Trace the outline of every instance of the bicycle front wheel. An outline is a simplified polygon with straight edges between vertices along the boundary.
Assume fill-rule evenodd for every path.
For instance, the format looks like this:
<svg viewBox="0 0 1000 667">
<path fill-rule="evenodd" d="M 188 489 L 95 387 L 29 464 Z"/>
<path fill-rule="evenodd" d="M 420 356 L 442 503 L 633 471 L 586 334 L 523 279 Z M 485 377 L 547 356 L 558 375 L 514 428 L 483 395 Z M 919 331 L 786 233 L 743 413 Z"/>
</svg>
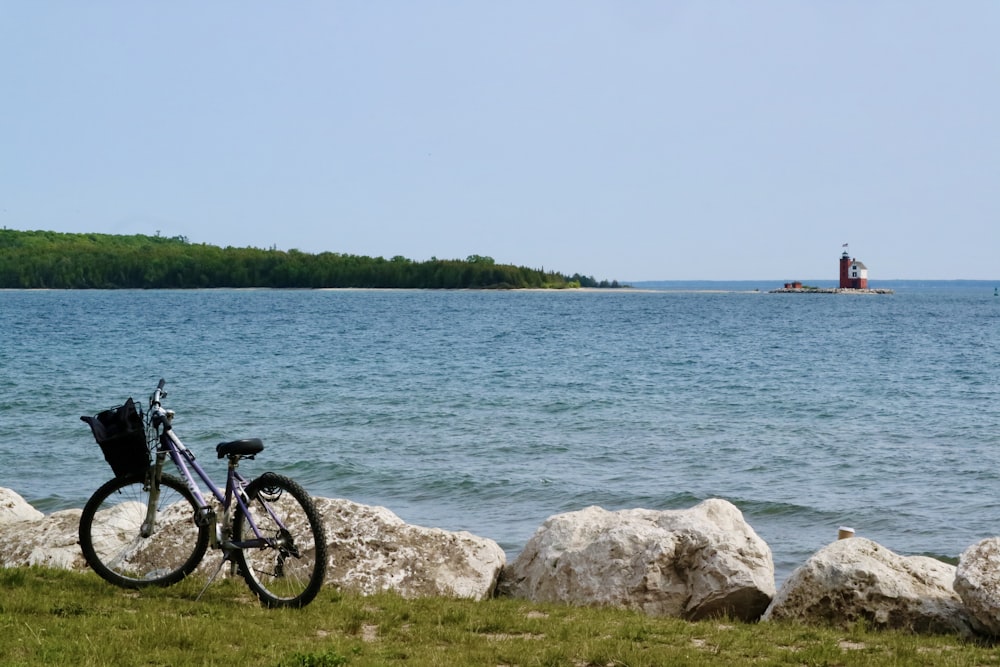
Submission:
<svg viewBox="0 0 1000 667">
<path fill-rule="evenodd" d="M 83 509 L 79 527 L 80 545 L 86 562 L 97 574 L 110 583 L 127 588 L 139 588 L 151 585 L 168 585 L 181 580 L 195 569 L 206 552 L 209 537 L 207 526 L 198 527 L 194 521 L 197 503 L 192 493 L 181 480 L 165 474 L 161 476 L 155 523 L 152 529 L 143 529 L 148 515 L 150 492 L 147 475 L 143 473 L 116 478 L 106 483 L 95 492 Z"/>
<path fill-rule="evenodd" d="M 325 531 L 318 512 L 311 498 L 300 485 L 285 476 L 268 472 L 251 482 L 245 489 L 248 513 L 239 508 L 234 519 L 233 541 L 241 546 L 236 555 L 242 575 L 250 588 L 266 607 L 300 607 L 306 605 L 317 595 L 324 581 L 327 561 Z"/>
</svg>

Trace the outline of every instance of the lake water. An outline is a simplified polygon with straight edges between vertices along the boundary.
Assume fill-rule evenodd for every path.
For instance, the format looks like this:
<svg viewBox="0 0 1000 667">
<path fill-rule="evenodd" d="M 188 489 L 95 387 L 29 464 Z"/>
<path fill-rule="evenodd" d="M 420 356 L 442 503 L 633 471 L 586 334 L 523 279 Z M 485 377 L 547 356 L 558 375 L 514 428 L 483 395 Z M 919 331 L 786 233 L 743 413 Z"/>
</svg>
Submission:
<svg viewBox="0 0 1000 667">
<path fill-rule="evenodd" d="M 213 457 L 216 442 L 260 436 L 268 447 L 248 471 L 283 470 L 316 495 L 386 506 L 408 522 L 470 532 L 497 540 L 512 559 L 547 516 L 584 507 L 676 509 L 716 496 L 734 502 L 772 549 L 779 581 L 847 525 L 898 553 L 955 557 L 981 538 L 1000 534 L 1000 304 L 992 283 L 904 282 L 892 296 L 766 294 L 769 284 L 723 283 L 648 284 L 644 290 L 590 291 L 0 291 L 0 486 L 12 488 L 44 512 L 79 506 L 111 473 L 80 416 L 119 404 L 130 395 L 144 402 L 160 377 L 165 377 L 177 432 L 222 479 L 224 466 Z"/>
</svg>

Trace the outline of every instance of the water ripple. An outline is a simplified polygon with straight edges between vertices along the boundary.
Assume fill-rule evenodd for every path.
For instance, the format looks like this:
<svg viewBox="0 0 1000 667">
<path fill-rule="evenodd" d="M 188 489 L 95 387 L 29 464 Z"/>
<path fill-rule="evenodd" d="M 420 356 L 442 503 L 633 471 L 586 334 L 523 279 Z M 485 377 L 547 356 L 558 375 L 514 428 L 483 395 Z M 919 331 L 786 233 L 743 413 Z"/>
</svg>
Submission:
<svg viewBox="0 0 1000 667">
<path fill-rule="evenodd" d="M 0 454 L 5 462 L 0 484 L 13 488 L 46 511 L 79 505 L 109 473 L 80 416 L 120 403 L 130 395 L 142 400 L 159 377 L 166 376 L 179 431 L 220 478 L 209 448 L 229 437 L 262 437 L 268 449 L 248 468 L 285 470 L 316 494 L 387 506 L 410 522 L 472 531 L 496 539 L 512 556 L 550 514 L 584 507 L 677 509 L 717 496 L 734 502 L 774 551 L 779 578 L 835 536 L 844 523 L 900 552 L 953 556 L 980 538 L 996 534 L 999 503 L 991 499 L 1000 471 L 1000 304 L 970 291 L 926 287 L 882 299 L 776 298 L 761 294 L 334 291 L 0 292 L 0 374 Z"/>
</svg>

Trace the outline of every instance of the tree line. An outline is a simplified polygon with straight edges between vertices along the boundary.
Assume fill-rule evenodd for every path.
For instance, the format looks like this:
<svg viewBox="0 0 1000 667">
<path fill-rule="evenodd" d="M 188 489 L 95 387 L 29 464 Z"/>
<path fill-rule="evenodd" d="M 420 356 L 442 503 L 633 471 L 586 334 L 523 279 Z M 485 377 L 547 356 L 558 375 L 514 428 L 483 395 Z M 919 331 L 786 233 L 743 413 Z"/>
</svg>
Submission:
<svg viewBox="0 0 1000 667">
<path fill-rule="evenodd" d="M 292 250 L 225 247 L 191 243 L 184 236 L 87 234 L 13 230 L 0 228 L 0 288 L 100 289 L 217 288 L 393 288 L 482 289 L 618 287 L 618 282 L 599 281 L 579 274 L 571 275 L 497 263 L 489 256 L 472 255 L 464 260 L 440 260 L 414 261 L 398 255 L 390 259 L 328 252 L 313 254 Z"/>
</svg>

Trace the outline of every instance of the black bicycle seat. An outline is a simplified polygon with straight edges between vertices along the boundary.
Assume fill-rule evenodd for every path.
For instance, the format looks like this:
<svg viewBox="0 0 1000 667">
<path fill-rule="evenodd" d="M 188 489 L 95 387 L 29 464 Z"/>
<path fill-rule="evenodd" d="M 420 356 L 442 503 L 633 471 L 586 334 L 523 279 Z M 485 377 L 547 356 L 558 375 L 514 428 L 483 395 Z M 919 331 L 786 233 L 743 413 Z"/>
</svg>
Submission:
<svg viewBox="0 0 1000 667">
<path fill-rule="evenodd" d="M 234 455 L 245 457 L 251 457 L 260 452 L 265 448 L 262 442 L 259 438 L 252 438 L 220 443 L 216 448 L 219 459 Z"/>
</svg>

